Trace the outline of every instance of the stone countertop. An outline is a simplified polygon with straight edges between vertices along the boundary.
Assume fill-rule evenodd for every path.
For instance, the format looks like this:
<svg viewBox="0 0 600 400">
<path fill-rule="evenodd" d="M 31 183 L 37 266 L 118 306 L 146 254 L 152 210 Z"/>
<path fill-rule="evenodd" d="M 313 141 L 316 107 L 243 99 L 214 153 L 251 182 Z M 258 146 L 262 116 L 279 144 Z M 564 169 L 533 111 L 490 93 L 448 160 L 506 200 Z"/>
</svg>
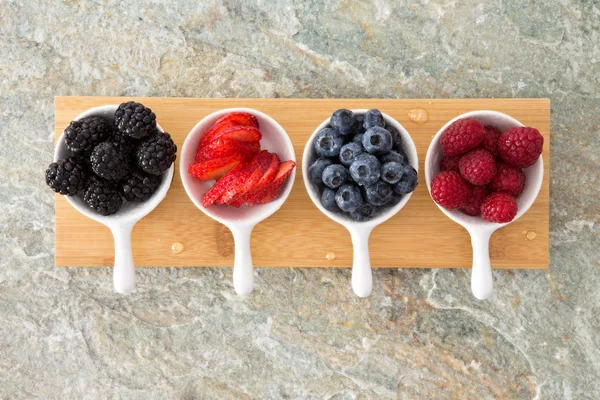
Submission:
<svg viewBox="0 0 600 400">
<path fill-rule="evenodd" d="M 307 399 L 600 398 L 600 250 L 599 245 L 600 71 L 600 7 L 596 1 L 496 2 L 425 0 L 412 4 L 390 0 L 305 2 L 300 6 L 283 1 L 150 1 L 82 0 L 35 2 L 0 0 L 0 200 L 0 399 L 251 399 Z M 257 269 L 255 293 L 244 300 L 233 294 L 230 269 L 140 268 L 136 293 L 128 297 L 113 294 L 110 268 L 58 269 L 53 265 L 53 193 L 44 186 L 43 173 L 53 154 L 53 95 L 187 96 L 192 97 L 378 97 L 392 98 L 547 97 L 552 100 L 550 270 L 538 271 L 494 271 L 496 290 L 491 301 L 475 301 L 469 291 L 469 270 L 376 270 L 373 296 L 360 300 L 351 293 L 349 269 Z"/>
</svg>

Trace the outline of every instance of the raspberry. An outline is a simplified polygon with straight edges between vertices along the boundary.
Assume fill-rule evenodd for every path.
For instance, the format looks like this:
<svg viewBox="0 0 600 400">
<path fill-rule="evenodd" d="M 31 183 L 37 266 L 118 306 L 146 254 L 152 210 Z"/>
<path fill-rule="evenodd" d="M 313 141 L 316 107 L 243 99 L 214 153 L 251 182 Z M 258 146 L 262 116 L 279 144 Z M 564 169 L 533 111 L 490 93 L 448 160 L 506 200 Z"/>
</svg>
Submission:
<svg viewBox="0 0 600 400">
<path fill-rule="evenodd" d="M 475 185 L 484 185 L 491 181 L 496 173 L 496 166 L 494 158 L 489 152 L 483 149 L 477 149 L 470 152 L 461 158 L 459 162 L 459 169 L 462 176 L 464 178 L 469 182 Z"/>
<path fill-rule="evenodd" d="M 471 193 L 468 183 L 455 171 L 444 171 L 437 175 L 431 182 L 431 195 L 434 201 L 441 206 L 449 210 L 458 209 L 466 202 Z"/>
<path fill-rule="evenodd" d="M 441 137 L 441 145 L 445 154 L 451 156 L 456 156 L 464 154 L 470 150 L 475 148 L 483 141 L 486 131 L 482 124 L 475 120 L 469 118 L 465 118 L 456 121 L 449 126 L 444 132 Z"/>
<path fill-rule="evenodd" d="M 516 127 L 508 130 L 502 133 L 498 142 L 498 148 L 501 156 L 507 163 L 516 167 L 526 168 L 534 164 L 542 153 L 544 138 L 537 129 L 526 127 Z"/>
<path fill-rule="evenodd" d="M 472 194 L 463 205 L 462 209 L 465 213 L 469 215 L 474 216 L 480 215 L 481 211 L 481 206 L 489 194 L 486 188 L 482 186 L 472 186 Z"/>
<path fill-rule="evenodd" d="M 497 128 L 487 125 L 489 126 L 485 126 L 486 133 L 480 147 L 491 153 L 495 157 L 497 160 L 500 156 L 498 149 L 498 140 L 501 134 L 501 132 Z"/>
<path fill-rule="evenodd" d="M 490 222 L 503 223 L 507 223 L 513 220 L 517 213 L 518 209 L 517 203 L 513 197 L 504 193 L 495 193 L 488 197 L 481 206 L 481 214 L 484 219 Z"/>
<path fill-rule="evenodd" d="M 515 197 L 519 196 L 523 191 L 526 179 L 524 172 L 519 168 L 508 165 L 504 162 L 501 161 L 496 164 L 496 174 L 490 182 L 488 188 L 493 192 L 503 192 Z"/>
<path fill-rule="evenodd" d="M 450 156 L 444 155 L 446 156 L 443 156 L 440 162 L 440 170 L 443 171 L 459 171 L 459 164 L 460 156 Z"/>
</svg>

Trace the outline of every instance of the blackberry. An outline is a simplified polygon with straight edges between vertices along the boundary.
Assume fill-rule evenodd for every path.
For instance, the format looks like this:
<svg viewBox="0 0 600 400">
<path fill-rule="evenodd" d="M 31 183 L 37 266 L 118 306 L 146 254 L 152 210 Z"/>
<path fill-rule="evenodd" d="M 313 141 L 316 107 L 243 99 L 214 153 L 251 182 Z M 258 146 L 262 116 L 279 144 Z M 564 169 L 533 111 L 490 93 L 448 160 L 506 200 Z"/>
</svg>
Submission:
<svg viewBox="0 0 600 400">
<path fill-rule="evenodd" d="M 111 133 L 111 125 L 105 118 L 98 116 L 89 116 L 76 121 L 72 121 L 65 130 L 65 144 L 68 149 L 75 153 L 85 153 L 90 151 L 98 144 L 108 139 Z"/>
<path fill-rule="evenodd" d="M 136 150 L 135 155 L 138 167 L 148 174 L 158 175 L 170 168 L 171 164 L 175 161 L 176 157 L 177 147 L 174 143 L 169 134 L 165 132 L 159 132 L 140 143 Z"/>
<path fill-rule="evenodd" d="M 128 201 L 138 201 L 143 202 L 149 199 L 154 193 L 160 184 L 161 179 L 160 176 L 147 174 L 137 169 L 134 169 L 131 174 L 124 179 L 121 184 L 123 197 Z"/>
<path fill-rule="evenodd" d="M 119 145 L 127 152 L 131 154 L 134 153 L 139 141 L 128 136 L 118 130 L 114 130 L 110 138 L 110 141 Z"/>
<path fill-rule="evenodd" d="M 90 161 L 93 172 L 100 177 L 105 179 L 118 181 L 128 175 L 131 169 L 131 164 L 129 156 L 124 148 L 117 144 L 109 142 L 104 142 L 97 145 L 92 152 L 90 157 Z"/>
<path fill-rule="evenodd" d="M 132 101 L 120 104 L 115 114 L 115 123 L 118 130 L 128 136 L 135 139 L 139 139 L 147 137 L 154 133 L 156 129 L 156 116 L 151 109 L 139 103 Z"/>
<path fill-rule="evenodd" d="M 123 201 L 116 185 L 112 182 L 93 177 L 90 181 L 84 193 L 84 201 L 95 211 L 102 215 L 110 215 L 116 213 L 121 208 Z"/>
<path fill-rule="evenodd" d="M 83 191 L 90 175 L 87 167 L 81 158 L 77 157 L 69 157 L 50 164 L 45 174 L 46 184 L 54 191 L 63 195 L 68 195 L 73 196 Z"/>
</svg>

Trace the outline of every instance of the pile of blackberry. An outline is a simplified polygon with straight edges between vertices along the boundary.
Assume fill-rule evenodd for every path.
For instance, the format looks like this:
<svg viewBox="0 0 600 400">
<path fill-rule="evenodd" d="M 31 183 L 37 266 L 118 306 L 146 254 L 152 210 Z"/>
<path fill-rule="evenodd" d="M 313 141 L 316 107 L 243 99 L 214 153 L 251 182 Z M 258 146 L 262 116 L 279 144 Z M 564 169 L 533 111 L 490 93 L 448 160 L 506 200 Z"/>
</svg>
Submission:
<svg viewBox="0 0 600 400">
<path fill-rule="evenodd" d="M 170 168 L 176 157 L 177 147 L 168 133 L 158 131 L 156 121 L 156 116 L 151 109 L 139 103 L 131 101 L 119 105 L 113 119 L 95 115 L 71 122 L 64 132 L 66 146 L 72 155 L 51 164 L 46 171 L 45 179 L 48 186 L 57 193 L 70 196 L 81 195 L 90 208 L 103 215 L 115 214 L 121 207 L 124 201 L 141 202 L 148 200 L 160 185 L 162 173 Z"/>
<path fill-rule="evenodd" d="M 400 133 L 392 126 L 387 124 L 381 112 L 374 108 L 363 114 L 354 114 L 351 110 L 341 109 L 334 112 L 330 119 L 330 124 L 316 135 L 313 144 L 317 157 L 309 167 L 309 177 L 312 183 L 319 188 L 321 195 L 321 202 L 325 209 L 348 216 L 356 221 L 366 221 L 371 219 L 383 209 L 398 204 L 402 196 L 413 191 L 418 183 L 417 172 L 410 164 L 403 147 Z"/>
</svg>

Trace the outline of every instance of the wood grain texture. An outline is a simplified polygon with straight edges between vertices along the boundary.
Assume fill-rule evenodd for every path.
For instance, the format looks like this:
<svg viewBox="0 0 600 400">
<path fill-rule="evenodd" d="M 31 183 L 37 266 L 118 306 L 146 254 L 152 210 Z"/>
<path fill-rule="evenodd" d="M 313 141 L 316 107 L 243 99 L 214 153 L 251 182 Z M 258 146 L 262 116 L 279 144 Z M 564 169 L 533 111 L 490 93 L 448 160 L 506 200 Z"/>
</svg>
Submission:
<svg viewBox="0 0 600 400">
<path fill-rule="evenodd" d="M 349 234 L 345 229 L 322 215 L 309 199 L 303 184 L 300 163 L 305 142 L 316 127 L 337 108 L 378 108 L 398 120 L 411 134 L 418 150 L 420 167 L 420 184 L 406 206 L 395 216 L 374 230 L 370 242 L 372 267 L 470 268 L 472 255 L 469 236 L 464 229 L 444 216 L 431 199 L 424 182 L 423 163 L 431 138 L 448 120 L 468 111 L 484 109 L 495 110 L 509 114 L 526 125 L 536 127 L 544 136 L 544 181 L 538 199 L 523 217 L 493 235 L 490 247 L 493 268 L 547 268 L 549 259 L 549 197 L 550 101 L 545 99 L 235 99 L 149 98 L 135 98 L 153 109 L 161 126 L 171 133 L 180 150 L 188 133 L 197 122 L 211 112 L 228 107 L 249 107 L 262 111 L 277 120 L 289 134 L 293 141 L 299 168 L 292 193 L 281 210 L 255 228 L 252 238 L 254 265 L 268 267 L 350 267 L 352 262 L 352 248 Z M 194 206 L 184 191 L 177 166 L 172 186 L 166 198 L 155 210 L 136 225 L 132 235 L 134 258 L 137 266 L 233 266 L 233 239 L 227 228 L 213 221 Z M 85 217 L 72 208 L 62 196 L 56 195 L 56 242 L 55 261 L 57 266 L 109 266 L 113 264 L 113 241 L 109 229 Z M 116 97 L 55 97 L 55 132 L 57 138 L 72 119 L 85 110 L 99 105 L 116 104 L 131 99 Z M 416 124 L 409 119 L 410 109 L 422 108 L 428 111 L 429 121 L 423 124 Z M 177 255 L 170 250 L 174 242 L 182 242 L 185 250 Z M 535 240 L 527 240 L 528 231 L 536 232 Z M 331 261 L 324 256 L 331 251 L 337 256 Z"/>
</svg>

